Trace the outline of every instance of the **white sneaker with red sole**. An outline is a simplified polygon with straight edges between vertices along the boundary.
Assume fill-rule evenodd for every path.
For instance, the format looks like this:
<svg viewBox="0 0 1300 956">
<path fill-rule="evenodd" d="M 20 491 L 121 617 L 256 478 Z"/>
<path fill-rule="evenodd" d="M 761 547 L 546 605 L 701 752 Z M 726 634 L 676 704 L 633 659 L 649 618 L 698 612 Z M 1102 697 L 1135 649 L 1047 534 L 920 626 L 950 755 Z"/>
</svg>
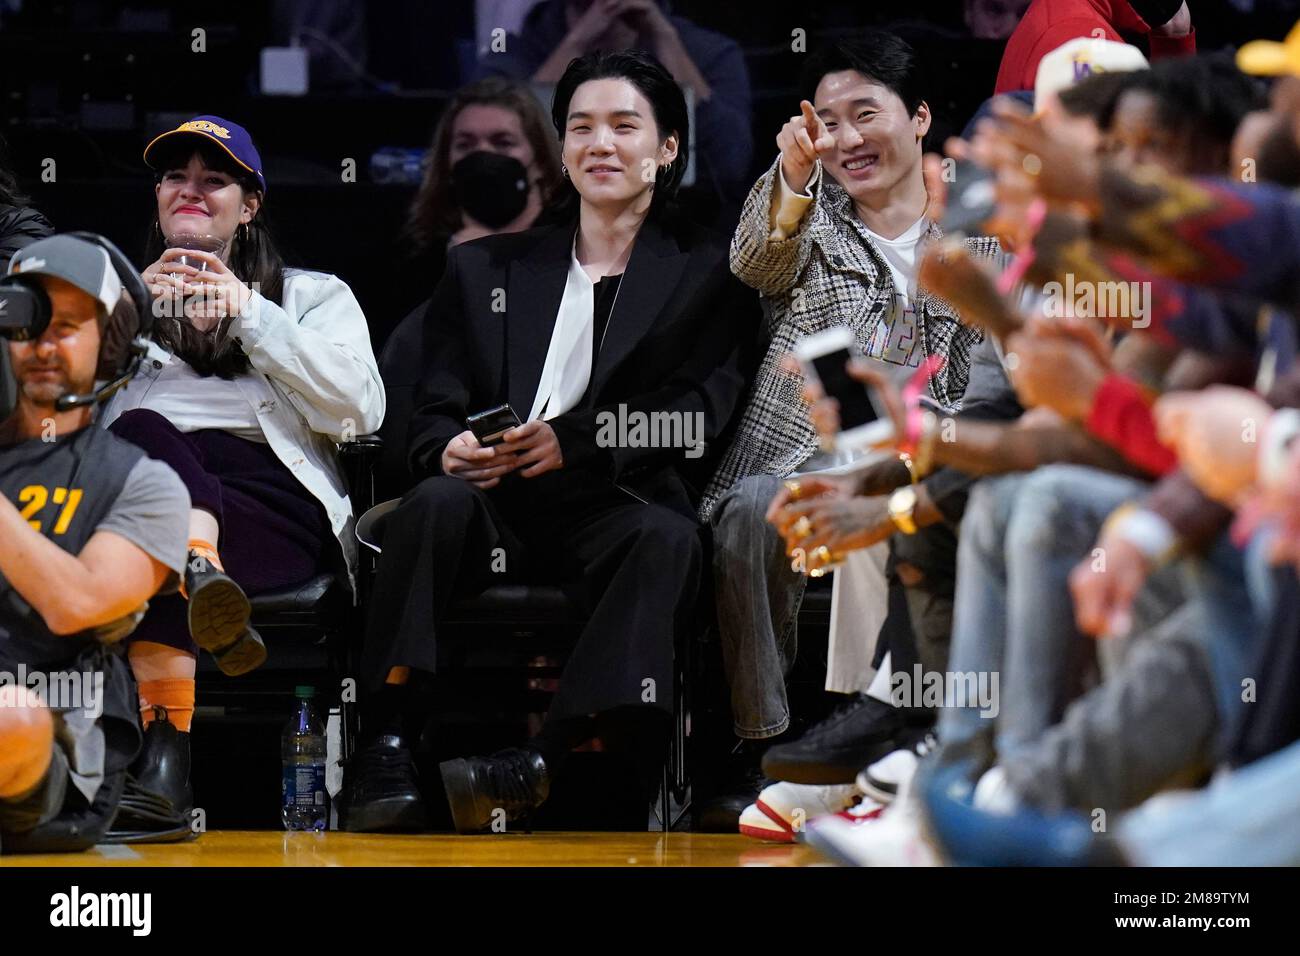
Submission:
<svg viewBox="0 0 1300 956">
<path fill-rule="evenodd" d="M 827 817 L 812 823 L 806 835 L 806 842 L 834 861 L 846 866 L 927 867 L 944 865 L 942 859 L 925 832 L 920 809 L 906 799 L 896 802 L 876 818 L 862 825 L 854 826 L 837 817 Z"/>
<path fill-rule="evenodd" d="M 807 822 L 818 817 L 857 811 L 850 819 L 859 819 L 881 808 L 873 801 L 868 801 L 869 805 L 857 810 L 862 796 L 854 785 L 815 786 L 779 782 L 766 787 L 759 795 L 757 801 L 742 812 L 739 823 L 740 833 L 764 841 L 794 843 Z"/>
</svg>

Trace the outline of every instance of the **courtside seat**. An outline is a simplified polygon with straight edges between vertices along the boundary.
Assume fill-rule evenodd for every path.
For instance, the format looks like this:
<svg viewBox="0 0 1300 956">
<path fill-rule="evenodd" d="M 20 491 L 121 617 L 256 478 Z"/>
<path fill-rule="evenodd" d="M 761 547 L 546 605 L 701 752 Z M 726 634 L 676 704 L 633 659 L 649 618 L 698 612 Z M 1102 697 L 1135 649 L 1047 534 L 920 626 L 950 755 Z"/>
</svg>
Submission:
<svg viewBox="0 0 1300 956">
<path fill-rule="evenodd" d="M 447 622 L 453 624 L 478 623 L 486 614 L 498 622 L 525 625 L 540 625 L 581 621 L 580 616 L 575 615 L 570 601 L 562 589 L 553 585 L 506 584 L 492 587 L 474 597 L 457 602 L 448 614 Z"/>
<path fill-rule="evenodd" d="M 312 683 L 321 694 L 322 709 L 340 706 L 343 757 L 349 755 L 357 721 L 350 699 L 340 693 L 345 678 L 356 677 L 364 628 L 364 610 L 369 584 L 368 566 L 363 563 L 357 573 L 359 595 L 355 604 L 342 575 L 325 570 L 296 585 L 250 597 L 252 626 L 261 634 L 269 654 L 263 666 L 238 678 L 222 675 L 210 654 L 199 654 L 196 703 L 201 711 L 218 716 L 268 712 L 288 716 L 295 685 Z M 365 435 L 339 446 L 339 459 L 355 514 L 361 514 L 374 504 L 374 470 L 381 444 L 377 436 Z"/>
<path fill-rule="evenodd" d="M 344 587 L 333 573 L 322 573 L 298 585 L 277 591 L 260 594 L 251 598 L 253 626 L 257 628 L 304 627 L 328 627 L 344 613 L 351 602 Z"/>
</svg>

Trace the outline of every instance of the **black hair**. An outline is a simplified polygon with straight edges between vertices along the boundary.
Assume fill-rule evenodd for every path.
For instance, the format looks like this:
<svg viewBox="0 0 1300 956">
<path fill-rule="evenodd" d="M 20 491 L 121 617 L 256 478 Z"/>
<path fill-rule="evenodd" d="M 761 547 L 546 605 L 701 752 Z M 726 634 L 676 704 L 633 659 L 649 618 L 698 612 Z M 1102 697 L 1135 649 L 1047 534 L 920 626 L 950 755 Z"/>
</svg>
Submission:
<svg viewBox="0 0 1300 956">
<path fill-rule="evenodd" d="M 850 39 L 838 40 L 814 52 L 804 67 L 801 82 L 802 98 L 813 102 L 816 89 L 824 76 L 832 72 L 855 71 L 868 79 L 893 91 L 902 101 L 910 116 L 914 116 L 925 98 L 920 91 L 920 70 L 917 56 L 913 47 L 900 37 L 886 30 L 866 30 Z"/>
<path fill-rule="evenodd" d="M 161 316 L 155 327 L 154 338 L 165 348 L 185 361 L 201 375 L 214 375 L 228 379 L 249 371 L 251 364 L 239 344 L 225 334 L 233 318 L 224 319 L 216 329 L 207 333 L 201 332 L 187 322 Z M 272 236 L 263 202 L 253 220 L 237 231 L 229 250 L 227 265 L 240 280 L 253 286 L 264 298 L 278 305 L 282 302 L 285 262 Z M 160 183 L 166 171 L 184 167 L 196 152 L 208 168 L 230 175 L 239 183 L 244 194 L 262 193 L 261 184 L 253 173 L 233 160 L 225 151 L 196 137 L 174 137 L 159 145 L 155 158 L 155 181 Z M 166 248 L 158 219 L 155 214 L 145 245 L 144 262 L 155 262 Z"/>
<path fill-rule="evenodd" d="M 689 120 L 685 97 L 679 84 L 655 57 L 643 51 L 628 50 L 615 52 L 597 51 L 572 59 L 555 87 L 551 110 L 552 122 L 562 142 L 565 133 L 569 108 L 574 92 L 582 83 L 603 78 L 623 79 L 632 84 L 650 103 L 661 139 L 675 133 L 678 140 L 677 154 L 672 163 L 657 168 L 651 204 L 651 214 L 662 211 L 675 196 L 681 183 L 688 160 L 690 139 Z M 570 181 L 562 195 L 570 205 L 575 201 L 577 194 Z"/>
<path fill-rule="evenodd" d="M 1093 73 L 1078 83 L 1058 91 L 1057 96 L 1064 110 L 1074 117 L 1091 119 L 1099 129 L 1105 130 L 1109 128 L 1118 101 L 1123 92 L 1132 87 L 1140 74 L 1146 70 L 1134 71 L 1117 71 Z"/>
<path fill-rule="evenodd" d="M 1230 54 L 1215 53 L 1157 61 L 1149 70 L 1137 71 L 1124 92 L 1139 91 L 1149 94 L 1156 102 L 1157 122 L 1165 129 L 1184 132 L 1222 146 L 1230 144 L 1238 126 L 1247 113 L 1267 107 L 1263 86 L 1238 70 Z"/>
</svg>

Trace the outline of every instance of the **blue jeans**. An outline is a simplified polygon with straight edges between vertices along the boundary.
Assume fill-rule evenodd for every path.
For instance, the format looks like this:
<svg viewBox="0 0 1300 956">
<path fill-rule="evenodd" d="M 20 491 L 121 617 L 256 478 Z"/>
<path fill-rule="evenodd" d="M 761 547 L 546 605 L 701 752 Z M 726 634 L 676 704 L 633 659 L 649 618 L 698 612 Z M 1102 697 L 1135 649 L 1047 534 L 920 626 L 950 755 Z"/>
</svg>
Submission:
<svg viewBox="0 0 1300 956">
<path fill-rule="evenodd" d="M 1243 705 L 1243 679 L 1254 676 L 1249 673 L 1264 635 L 1264 628 L 1271 615 L 1274 596 L 1266 558 L 1272 531 L 1263 529 L 1252 537 L 1244 552 L 1231 543 L 1226 533 L 1220 536 L 1206 556 L 1186 563 L 1188 590 L 1198 615 L 1196 632 L 1203 642 L 1214 679 L 1215 696 L 1222 727 L 1229 728 L 1234 724 Z"/>
<path fill-rule="evenodd" d="M 1262 565 L 1263 543 L 1255 543 L 1244 556 L 1223 536 L 1203 559 L 1195 556 L 1154 574 L 1141 598 L 1157 610 L 1161 585 L 1167 594 L 1167 617 L 1142 631 L 1117 673 L 1070 705 L 1061 721 L 1034 740 L 1001 757 L 1007 779 L 1022 799 L 1040 808 L 1120 811 L 1134 806 L 1166 786 L 1185 784 L 1212 766 L 1228 729 L 1242 709 L 1242 680 L 1254 657 L 1270 602 L 1271 581 Z"/>
<path fill-rule="evenodd" d="M 1204 790 L 1190 794 L 1156 798 L 1120 819 L 1116 836 L 1131 859 L 1141 866 L 1300 866 L 1300 741 L 1215 781 Z"/>
<path fill-rule="evenodd" d="M 1074 465 L 1052 465 L 1035 471 L 982 480 L 972 490 L 959 535 L 956 601 L 949 666 L 951 672 L 997 675 L 999 692 L 996 713 L 950 700 L 940 714 L 939 735 L 945 746 L 962 742 L 988 727 L 987 718 L 996 718 L 998 753 L 1010 753 L 1034 740 L 1061 718 L 1067 704 L 1081 691 L 1080 678 L 1093 648 L 1077 630 L 1067 578 L 1076 564 L 1090 553 L 1104 519 L 1115 507 L 1141 493 L 1148 485 L 1135 479 Z"/>
</svg>

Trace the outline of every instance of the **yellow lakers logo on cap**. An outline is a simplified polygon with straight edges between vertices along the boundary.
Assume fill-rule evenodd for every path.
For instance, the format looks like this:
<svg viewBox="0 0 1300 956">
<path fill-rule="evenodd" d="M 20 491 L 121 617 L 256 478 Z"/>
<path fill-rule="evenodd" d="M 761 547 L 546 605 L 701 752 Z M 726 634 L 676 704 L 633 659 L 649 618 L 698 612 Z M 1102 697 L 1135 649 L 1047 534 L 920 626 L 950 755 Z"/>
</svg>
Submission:
<svg viewBox="0 0 1300 956">
<path fill-rule="evenodd" d="M 178 127 L 176 131 L 190 131 L 208 133 L 223 139 L 229 139 L 230 135 L 229 130 L 225 128 L 206 120 L 188 121 Z"/>
</svg>

